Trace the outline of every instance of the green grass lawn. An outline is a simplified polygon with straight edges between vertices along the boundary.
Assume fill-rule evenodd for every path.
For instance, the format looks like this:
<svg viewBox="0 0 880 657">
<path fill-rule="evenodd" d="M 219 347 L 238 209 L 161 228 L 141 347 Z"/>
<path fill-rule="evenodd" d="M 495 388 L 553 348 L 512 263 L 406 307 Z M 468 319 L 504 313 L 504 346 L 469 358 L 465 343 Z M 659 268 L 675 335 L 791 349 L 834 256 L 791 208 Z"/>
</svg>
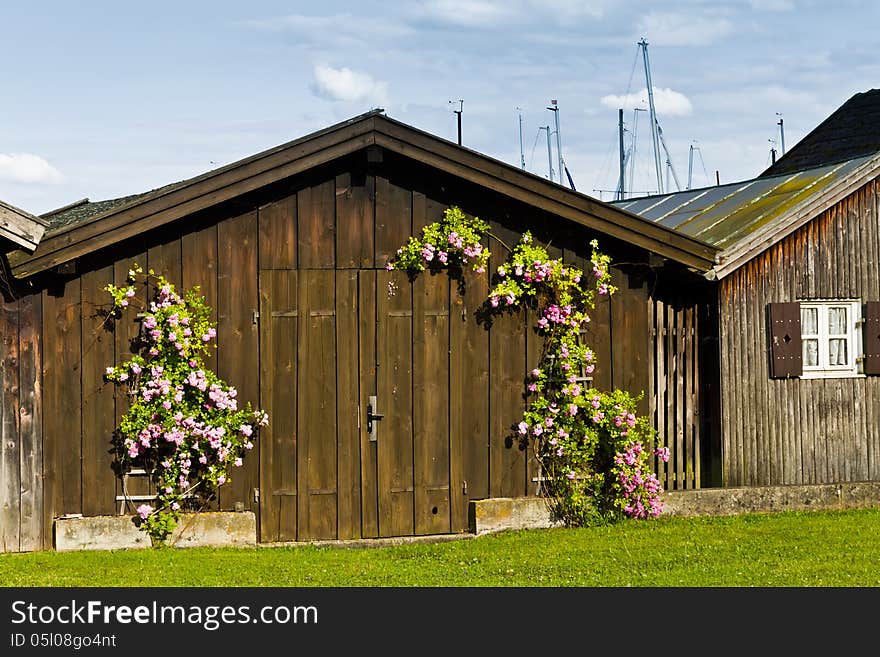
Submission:
<svg viewBox="0 0 880 657">
<path fill-rule="evenodd" d="M 708 518 L 668 518 L 583 529 L 532 530 L 486 535 L 468 540 L 365 549 L 302 546 L 243 549 L 157 549 L 105 552 L 50 552 L 0 555 L 0 585 L 14 587 L 121 586 L 422 587 L 740 587 L 880 587 L 880 508 L 838 512 L 795 512 Z"/>
</svg>

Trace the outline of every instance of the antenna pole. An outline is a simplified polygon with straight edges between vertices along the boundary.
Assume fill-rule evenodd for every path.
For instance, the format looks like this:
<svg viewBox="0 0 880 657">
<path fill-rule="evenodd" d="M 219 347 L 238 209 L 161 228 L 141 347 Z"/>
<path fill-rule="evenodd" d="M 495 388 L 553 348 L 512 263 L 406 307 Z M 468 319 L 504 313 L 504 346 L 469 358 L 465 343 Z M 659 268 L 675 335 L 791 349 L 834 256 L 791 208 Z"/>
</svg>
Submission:
<svg viewBox="0 0 880 657">
<path fill-rule="evenodd" d="M 688 176 L 686 189 L 691 189 L 692 183 L 692 178 L 693 158 L 694 148 L 692 143 L 689 148 L 688 171 Z"/>
<path fill-rule="evenodd" d="M 621 107 L 618 111 L 619 123 L 618 127 L 619 139 L 619 169 L 620 181 L 618 187 L 617 200 L 623 200 L 625 197 L 625 161 L 624 138 L 624 121 L 623 119 L 624 111 Z"/>
<path fill-rule="evenodd" d="M 653 90 L 648 54 L 647 49 L 648 43 L 643 37 L 638 43 L 643 52 L 643 59 L 645 71 L 647 90 L 649 102 L 650 119 L 654 152 L 655 168 L 658 187 L 658 193 L 663 193 L 664 188 L 663 186 L 662 167 L 660 151 L 658 128 L 654 103 Z"/>
<path fill-rule="evenodd" d="M 780 117 L 778 124 L 780 132 L 781 150 L 781 155 L 785 155 L 785 145 L 784 132 L 783 119 L 781 114 L 777 113 Z"/>
<path fill-rule="evenodd" d="M 539 131 L 544 129 L 547 133 L 547 143 L 548 161 L 549 177 L 550 181 L 554 181 L 554 174 L 553 165 L 551 144 L 550 133 L 550 126 L 539 127 Z"/>
<path fill-rule="evenodd" d="M 462 145 L 462 122 L 463 100 L 459 99 L 458 101 L 459 105 L 459 110 L 452 110 L 457 116 L 457 141 L 458 145 Z M 448 101 L 451 103 L 454 101 Z"/>
<path fill-rule="evenodd" d="M 550 104 L 553 106 L 546 108 L 554 113 L 555 121 L 555 127 L 557 147 L 558 165 L 557 171 L 559 178 L 559 182 L 561 185 L 563 181 L 562 177 L 564 169 L 564 165 L 561 148 L 561 139 L 559 125 L 559 110 L 556 99 L 552 99 Z"/>
<path fill-rule="evenodd" d="M 526 168 L 524 157 L 523 147 L 522 124 L 522 117 L 521 108 L 517 107 L 518 113 L 519 134 L 519 138 L 521 161 L 521 167 L 524 172 Z"/>
</svg>

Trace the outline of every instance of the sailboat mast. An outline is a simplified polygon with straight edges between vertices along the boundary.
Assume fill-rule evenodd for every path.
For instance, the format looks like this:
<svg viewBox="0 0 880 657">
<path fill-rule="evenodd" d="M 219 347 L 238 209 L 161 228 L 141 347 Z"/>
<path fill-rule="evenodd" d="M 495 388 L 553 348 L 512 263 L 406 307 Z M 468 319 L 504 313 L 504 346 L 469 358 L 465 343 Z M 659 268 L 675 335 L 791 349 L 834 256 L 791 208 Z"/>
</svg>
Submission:
<svg viewBox="0 0 880 657">
<path fill-rule="evenodd" d="M 619 110 L 619 123 L 618 127 L 619 137 L 619 182 L 617 196 L 617 200 L 623 200 L 625 197 L 625 161 L 624 138 L 624 111 L 621 107 Z"/>
<path fill-rule="evenodd" d="M 638 43 L 643 52 L 643 57 L 648 97 L 652 138 L 654 153 L 655 167 L 658 189 L 658 193 L 663 193 L 664 189 L 663 183 L 662 168 L 659 140 L 658 126 L 654 104 L 653 89 L 647 48 L 648 44 L 643 37 Z"/>
</svg>

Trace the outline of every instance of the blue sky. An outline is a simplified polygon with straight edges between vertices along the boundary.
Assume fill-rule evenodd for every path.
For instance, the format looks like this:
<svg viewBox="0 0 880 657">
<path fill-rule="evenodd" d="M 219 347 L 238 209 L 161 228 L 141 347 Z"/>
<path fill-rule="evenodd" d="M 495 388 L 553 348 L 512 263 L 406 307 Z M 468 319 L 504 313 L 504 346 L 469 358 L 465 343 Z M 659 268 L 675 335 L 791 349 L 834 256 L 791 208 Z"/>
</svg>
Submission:
<svg viewBox="0 0 880 657">
<path fill-rule="evenodd" d="M 780 150 L 778 120 L 782 116 L 787 149 L 854 94 L 880 86 L 880 60 L 877 56 L 880 3 L 779 0 L 629 2 L 609 0 L 450 0 L 334 2 L 229 1 L 132 3 L 93 1 L 79 3 L 35 1 L 2 4 L 3 37 L 0 41 L 0 199 L 38 214 L 85 197 L 97 200 L 141 192 L 207 171 L 380 106 L 392 117 L 454 142 L 458 101 L 462 100 L 463 145 L 518 167 L 521 163 L 519 116 L 522 120 L 522 155 L 530 172 L 548 176 L 545 126 L 555 129 L 549 101 L 558 100 L 562 156 L 578 190 L 608 201 L 617 182 L 617 108 L 624 107 L 628 144 L 637 131 L 633 190 L 656 191 L 649 127 L 644 101 L 645 78 L 637 41 L 647 39 L 657 114 L 681 188 L 687 185 L 689 147 L 695 147 L 692 186 L 730 182 L 754 177 L 770 164 L 771 139 Z"/>
</svg>

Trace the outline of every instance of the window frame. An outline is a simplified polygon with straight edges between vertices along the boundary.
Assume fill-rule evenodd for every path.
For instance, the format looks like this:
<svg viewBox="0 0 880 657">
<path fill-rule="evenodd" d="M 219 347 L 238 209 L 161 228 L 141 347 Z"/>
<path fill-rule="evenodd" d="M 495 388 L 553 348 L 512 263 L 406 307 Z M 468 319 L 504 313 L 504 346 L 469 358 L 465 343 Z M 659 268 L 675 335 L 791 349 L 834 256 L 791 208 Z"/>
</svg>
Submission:
<svg viewBox="0 0 880 657">
<path fill-rule="evenodd" d="M 863 322 L 861 301 L 856 299 L 812 299 L 800 301 L 802 353 L 804 353 L 808 341 L 817 340 L 818 365 L 814 366 L 807 365 L 806 357 L 802 357 L 802 379 L 835 378 L 855 378 L 864 377 L 861 331 Z M 845 334 L 830 334 L 828 328 L 829 310 L 832 308 L 845 308 L 847 313 L 847 330 Z M 843 365 L 829 365 L 829 340 L 841 338 L 846 339 L 847 355 L 847 363 Z M 810 308 L 817 308 L 817 333 L 806 334 L 803 323 L 803 311 Z"/>
</svg>

